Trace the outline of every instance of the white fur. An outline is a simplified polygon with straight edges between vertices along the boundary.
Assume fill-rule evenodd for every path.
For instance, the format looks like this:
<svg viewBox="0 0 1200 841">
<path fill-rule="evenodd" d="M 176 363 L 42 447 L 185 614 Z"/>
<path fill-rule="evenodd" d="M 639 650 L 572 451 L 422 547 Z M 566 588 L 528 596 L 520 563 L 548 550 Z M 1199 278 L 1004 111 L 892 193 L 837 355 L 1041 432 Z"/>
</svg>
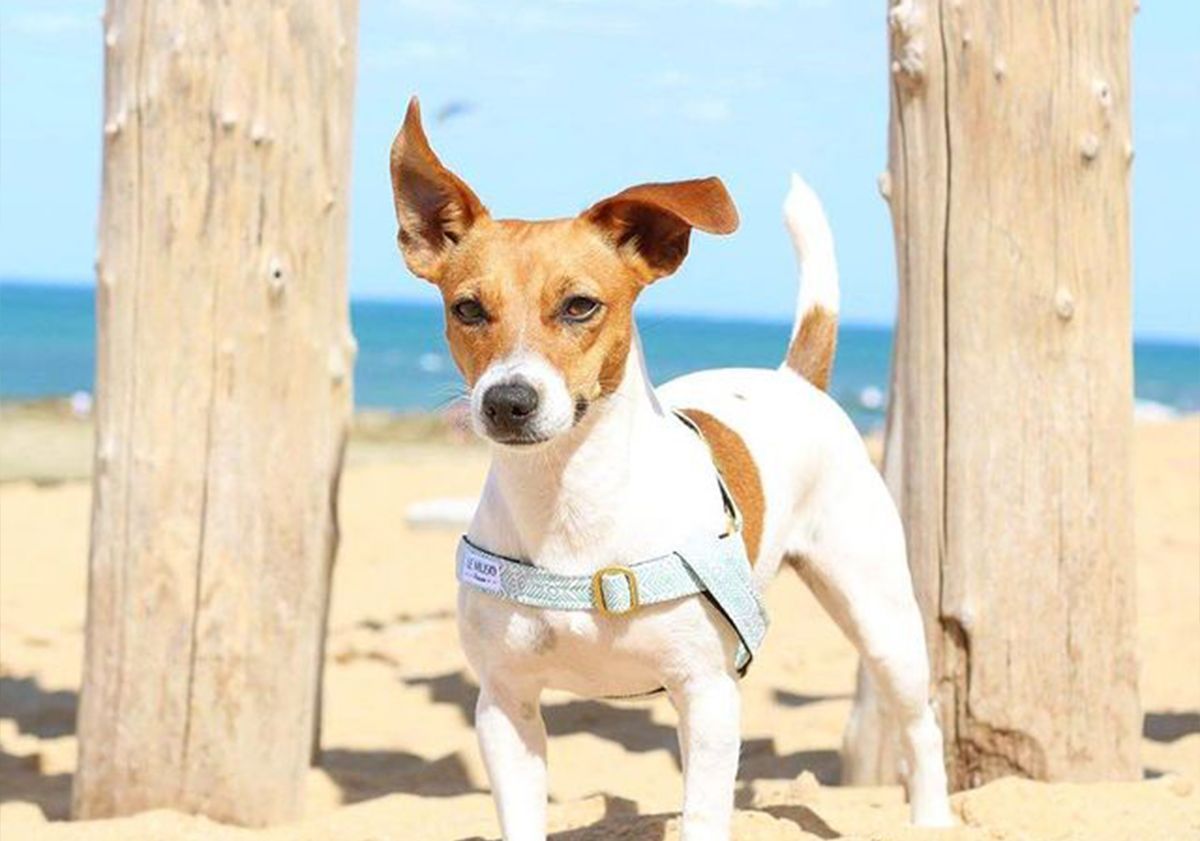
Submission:
<svg viewBox="0 0 1200 841">
<path fill-rule="evenodd" d="M 590 574 L 606 565 L 632 563 L 670 551 L 698 531 L 718 532 L 725 525 L 721 501 L 706 447 L 670 413 L 669 406 L 700 408 L 716 416 L 742 436 L 759 469 L 766 501 L 761 555 L 754 570 L 756 584 L 764 588 L 788 556 L 861 653 L 900 734 L 914 822 L 927 825 L 950 824 L 940 733 L 928 702 L 929 674 L 920 615 L 911 588 L 900 518 L 854 427 L 832 399 L 789 370 L 727 369 L 688 375 L 654 390 L 648 380 L 637 335 L 616 393 L 594 404 L 581 423 L 532 450 L 497 447 L 469 538 L 485 548 L 566 574 Z M 683 839 L 729 839 L 739 744 L 734 632 L 705 599 L 698 597 L 641 609 L 628 616 L 529 609 L 463 587 L 459 596 L 459 627 L 465 652 L 481 684 L 476 723 L 504 834 L 509 841 L 544 839 L 546 802 L 545 731 L 537 705 L 543 688 L 563 689 L 591 697 L 636 694 L 664 686 L 679 712 L 684 778 Z M 830 235 L 816 199 L 797 178 L 788 201 L 788 225 L 804 262 L 805 281 L 820 287 L 800 295 L 836 307 L 836 274 Z"/>
<path fill-rule="evenodd" d="M 783 206 L 784 221 L 795 251 L 802 279 L 798 300 L 794 330 L 798 328 L 806 312 L 816 305 L 835 315 L 839 309 L 839 283 L 833 237 L 818 197 L 809 185 L 793 172 L 790 187 Z"/>
</svg>

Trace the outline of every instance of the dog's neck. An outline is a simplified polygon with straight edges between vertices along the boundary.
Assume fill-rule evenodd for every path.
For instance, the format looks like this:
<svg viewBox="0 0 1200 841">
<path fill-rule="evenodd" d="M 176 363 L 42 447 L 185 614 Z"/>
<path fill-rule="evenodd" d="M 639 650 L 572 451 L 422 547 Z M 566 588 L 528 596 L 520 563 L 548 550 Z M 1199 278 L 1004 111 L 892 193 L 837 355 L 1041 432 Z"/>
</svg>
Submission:
<svg viewBox="0 0 1200 841">
<path fill-rule="evenodd" d="M 635 331 L 621 382 L 611 394 L 595 402 L 573 430 L 530 451 L 497 447 L 471 535 L 488 549 L 569 574 L 583 574 L 610 563 L 633 563 L 671 550 L 701 522 L 716 523 L 721 516 L 713 469 L 698 439 L 657 400 L 647 372 L 640 343 Z"/>
</svg>

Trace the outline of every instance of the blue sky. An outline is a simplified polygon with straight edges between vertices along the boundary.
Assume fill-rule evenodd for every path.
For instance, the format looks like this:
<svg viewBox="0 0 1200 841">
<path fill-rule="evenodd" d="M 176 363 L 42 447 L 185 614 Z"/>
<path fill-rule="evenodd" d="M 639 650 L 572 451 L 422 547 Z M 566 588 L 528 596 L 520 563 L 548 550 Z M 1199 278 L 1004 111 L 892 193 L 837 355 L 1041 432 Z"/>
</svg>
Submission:
<svg viewBox="0 0 1200 841">
<path fill-rule="evenodd" d="M 718 174 L 740 205 L 743 227 L 733 238 L 694 237 L 692 255 L 680 274 L 649 289 L 642 307 L 650 310 L 788 319 L 793 308 L 795 277 L 778 210 L 789 169 L 797 169 L 820 191 L 838 239 L 846 320 L 887 324 L 895 311 L 895 274 L 890 220 L 875 183 L 886 162 L 887 80 L 883 0 L 561 0 L 526 4 L 477 0 L 362 0 L 351 223 L 351 291 L 354 296 L 434 300 L 433 289 L 407 275 L 397 254 L 385 158 L 409 93 L 421 94 L 433 144 L 448 164 L 466 179 L 498 216 L 561 217 L 631 183 Z M 99 0 L 4 0 L 0 8 L 0 276 L 89 283 L 92 268 L 99 183 L 102 65 Z M 1136 157 L 1134 199 L 1135 329 L 1139 335 L 1200 338 L 1200 265 L 1191 248 L 1200 233 L 1200 2 L 1151 0 L 1135 20 L 1134 56 Z M 453 101 L 470 104 L 466 113 L 438 123 L 436 111 Z"/>
</svg>

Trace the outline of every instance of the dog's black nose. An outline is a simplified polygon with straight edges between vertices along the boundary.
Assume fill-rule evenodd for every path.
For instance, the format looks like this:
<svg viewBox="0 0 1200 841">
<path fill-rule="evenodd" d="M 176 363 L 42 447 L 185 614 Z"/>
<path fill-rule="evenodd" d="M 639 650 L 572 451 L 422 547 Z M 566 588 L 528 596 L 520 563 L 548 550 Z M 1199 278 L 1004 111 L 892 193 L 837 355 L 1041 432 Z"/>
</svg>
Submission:
<svg viewBox="0 0 1200 841">
<path fill-rule="evenodd" d="M 484 392 L 482 404 L 489 428 L 500 435 L 512 435 L 521 431 L 538 406 L 539 400 L 537 392 L 533 387 L 523 380 L 512 381 L 491 386 Z"/>
</svg>

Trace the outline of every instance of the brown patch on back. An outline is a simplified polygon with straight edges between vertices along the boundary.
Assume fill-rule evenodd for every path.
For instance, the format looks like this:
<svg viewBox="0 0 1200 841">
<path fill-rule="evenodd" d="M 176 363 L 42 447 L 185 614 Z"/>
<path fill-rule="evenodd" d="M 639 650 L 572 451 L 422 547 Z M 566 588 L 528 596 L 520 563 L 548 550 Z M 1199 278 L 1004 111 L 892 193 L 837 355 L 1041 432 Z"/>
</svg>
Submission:
<svg viewBox="0 0 1200 841">
<path fill-rule="evenodd" d="M 700 429 L 710 448 L 715 463 L 742 514 L 743 524 L 743 537 L 751 565 L 756 562 L 761 545 L 765 507 L 765 500 L 759 471 L 743 439 L 732 429 L 710 414 L 697 409 L 679 410 Z"/>
<path fill-rule="evenodd" d="M 786 365 L 823 391 L 828 387 L 837 341 L 837 315 L 817 304 L 806 312 L 794 339 L 787 350 Z"/>
</svg>

